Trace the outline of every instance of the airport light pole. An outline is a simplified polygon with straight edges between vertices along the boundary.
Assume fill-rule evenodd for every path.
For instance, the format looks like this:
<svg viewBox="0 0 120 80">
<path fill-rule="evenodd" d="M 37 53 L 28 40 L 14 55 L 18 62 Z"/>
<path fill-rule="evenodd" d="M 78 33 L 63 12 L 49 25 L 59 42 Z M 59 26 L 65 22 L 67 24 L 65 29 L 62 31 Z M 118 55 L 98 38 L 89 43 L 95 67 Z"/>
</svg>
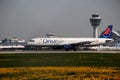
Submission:
<svg viewBox="0 0 120 80">
<path fill-rule="evenodd" d="M 93 27 L 93 36 L 94 38 L 98 38 L 98 26 L 100 25 L 101 19 L 101 18 L 98 13 L 92 14 L 92 17 L 90 18 L 90 22 Z"/>
</svg>

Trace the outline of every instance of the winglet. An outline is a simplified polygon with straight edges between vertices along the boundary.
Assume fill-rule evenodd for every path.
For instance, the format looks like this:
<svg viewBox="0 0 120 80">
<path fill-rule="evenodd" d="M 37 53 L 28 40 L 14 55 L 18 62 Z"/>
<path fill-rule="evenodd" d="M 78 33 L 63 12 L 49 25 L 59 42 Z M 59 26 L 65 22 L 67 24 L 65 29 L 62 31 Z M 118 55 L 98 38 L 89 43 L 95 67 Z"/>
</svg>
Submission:
<svg viewBox="0 0 120 80">
<path fill-rule="evenodd" d="M 110 38 L 111 37 L 113 25 L 109 25 L 105 30 L 106 31 L 103 31 L 99 38 Z"/>
</svg>

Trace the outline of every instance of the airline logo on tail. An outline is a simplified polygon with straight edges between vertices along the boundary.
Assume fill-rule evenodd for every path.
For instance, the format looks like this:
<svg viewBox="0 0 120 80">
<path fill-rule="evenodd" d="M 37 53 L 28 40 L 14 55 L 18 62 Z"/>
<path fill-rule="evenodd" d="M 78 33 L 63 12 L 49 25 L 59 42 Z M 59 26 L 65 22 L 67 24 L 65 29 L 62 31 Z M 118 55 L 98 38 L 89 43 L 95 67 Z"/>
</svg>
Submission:
<svg viewBox="0 0 120 80">
<path fill-rule="evenodd" d="M 103 31 L 100 37 L 101 38 L 110 38 L 112 33 L 112 29 L 113 25 L 109 25 L 105 30 L 106 31 Z"/>
</svg>

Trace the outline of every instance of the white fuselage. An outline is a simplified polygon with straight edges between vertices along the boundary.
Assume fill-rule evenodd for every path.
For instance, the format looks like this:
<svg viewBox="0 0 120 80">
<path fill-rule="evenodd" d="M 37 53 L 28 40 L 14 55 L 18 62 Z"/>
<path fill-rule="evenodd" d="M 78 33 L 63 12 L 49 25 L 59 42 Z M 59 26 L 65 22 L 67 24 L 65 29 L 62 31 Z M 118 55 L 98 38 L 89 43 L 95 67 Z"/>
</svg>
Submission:
<svg viewBox="0 0 120 80">
<path fill-rule="evenodd" d="M 86 41 L 92 42 L 89 44 L 102 44 L 106 42 L 107 41 L 112 41 L 112 39 L 100 38 L 35 38 L 31 40 L 28 42 L 28 45 L 33 45 L 46 46 L 60 45 L 72 44 L 81 43 L 88 42 Z"/>
</svg>

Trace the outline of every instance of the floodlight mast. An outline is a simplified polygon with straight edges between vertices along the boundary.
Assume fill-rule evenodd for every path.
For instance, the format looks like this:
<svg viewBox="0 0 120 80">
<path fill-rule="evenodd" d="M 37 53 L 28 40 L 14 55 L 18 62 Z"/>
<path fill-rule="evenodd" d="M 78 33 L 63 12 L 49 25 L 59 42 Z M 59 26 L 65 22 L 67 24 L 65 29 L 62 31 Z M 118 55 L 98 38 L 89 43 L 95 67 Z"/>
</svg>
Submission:
<svg viewBox="0 0 120 80">
<path fill-rule="evenodd" d="M 94 38 L 98 38 L 98 26 L 100 25 L 101 19 L 101 18 L 98 13 L 92 14 L 92 17 L 90 18 L 90 22 L 93 27 L 93 36 Z"/>
</svg>

